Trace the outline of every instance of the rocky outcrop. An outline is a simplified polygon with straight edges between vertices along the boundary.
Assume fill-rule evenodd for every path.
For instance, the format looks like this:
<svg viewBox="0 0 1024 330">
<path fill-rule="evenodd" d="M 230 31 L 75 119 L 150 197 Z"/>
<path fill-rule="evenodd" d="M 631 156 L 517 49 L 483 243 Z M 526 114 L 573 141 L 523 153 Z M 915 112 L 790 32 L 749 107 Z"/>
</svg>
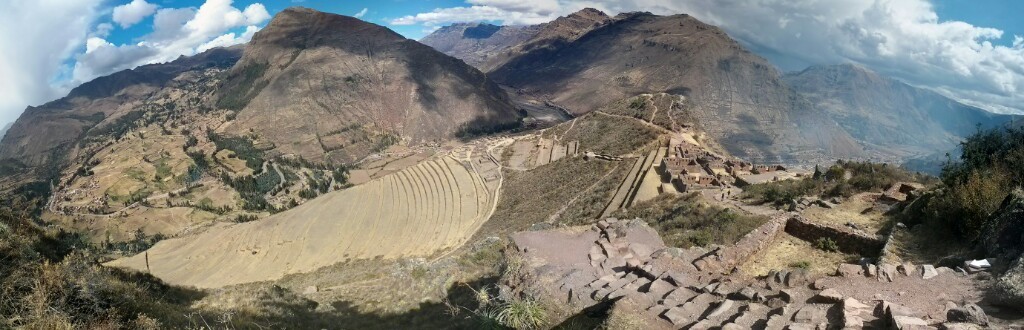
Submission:
<svg viewBox="0 0 1024 330">
<path fill-rule="evenodd" d="M 1006 197 L 997 211 L 993 213 L 982 233 L 982 245 L 987 257 L 993 257 L 1005 260 L 1014 260 L 1024 252 L 1024 191 L 1017 189 Z"/>
<path fill-rule="evenodd" d="M 1024 310 L 1024 285 L 1024 191 L 1017 189 L 1012 192 L 1003 202 L 998 210 L 991 216 L 983 233 L 981 247 L 987 257 L 994 258 L 998 263 L 1002 263 L 1003 267 L 997 267 L 997 270 L 1003 270 L 991 292 L 991 296 L 994 302 Z"/>
<path fill-rule="evenodd" d="M 1007 271 L 1000 275 L 996 282 L 990 295 L 993 301 L 998 304 L 1015 308 L 1024 311 L 1024 281 L 1024 256 L 1021 256 L 1013 262 Z"/>
</svg>

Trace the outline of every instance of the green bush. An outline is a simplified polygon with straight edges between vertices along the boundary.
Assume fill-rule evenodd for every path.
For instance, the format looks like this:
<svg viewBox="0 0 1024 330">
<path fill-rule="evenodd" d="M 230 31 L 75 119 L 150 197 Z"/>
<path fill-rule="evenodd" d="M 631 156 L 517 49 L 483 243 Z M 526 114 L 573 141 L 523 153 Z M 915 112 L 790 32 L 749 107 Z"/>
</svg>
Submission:
<svg viewBox="0 0 1024 330">
<path fill-rule="evenodd" d="M 835 252 L 839 250 L 838 244 L 832 239 L 827 237 L 823 237 L 818 239 L 815 243 L 816 247 L 821 250 L 828 252 Z"/>
<path fill-rule="evenodd" d="M 631 208 L 614 213 L 613 216 L 621 218 L 638 218 L 646 220 L 651 226 L 659 232 L 668 245 L 677 247 L 706 246 L 712 244 L 732 244 L 751 231 L 767 221 L 767 217 L 741 214 L 726 208 L 703 204 L 698 193 L 691 193 L 682 195 L 675 195 L 663 194 L 651 200 L 635 204 Z"/>
<path fill-rule="evenodd" d="M 976 242 L 992 219 L 993 214 L 1014 187 L 1020 187 L 1024 182 L 1024 128 L 1007 128 L 979 131 L 961 143 L 962 154 L 958 160 L 949 162 L 944 166 L 940 177 L 942 184 L 939 188 L 931 191 L 907 206 L 899 215 L 900 220 L 908 224 L 926 223 L 934 227 L 941 228 L 969 242 Z"/>
<path fill-rule="evenodd" d="M 778 206 L 787 205 L 799 197 L 817 195 L 825 198 L 838 196 L 847 197 L 863 192 L 882 191 L 895 183 L 904 181 L 929 183 L 935 180 L 929 176 L 910 172 L 897 166 L 867 162 L 844 161 L 838 160 L 835 165 L 831 166 L 823 173 L 816 167 L 815 175 L 810 177 L 797 180 L 788 180 L 756 184 L 745 187 L 741 197 L 755 200 L 760 203 L 769 203 Z"/>
</svg>

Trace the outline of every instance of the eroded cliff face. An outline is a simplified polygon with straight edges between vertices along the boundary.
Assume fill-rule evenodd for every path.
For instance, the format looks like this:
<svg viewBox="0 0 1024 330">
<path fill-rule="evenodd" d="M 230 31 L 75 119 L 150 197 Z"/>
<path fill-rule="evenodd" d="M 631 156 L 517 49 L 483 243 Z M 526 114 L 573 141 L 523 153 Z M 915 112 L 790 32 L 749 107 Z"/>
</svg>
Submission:
<svg viewBox="0 0 1024 330">
<path fill-rule="evenodd" d="M 255 35 L 221 89 L 219 103 L 222 107 L 239 109 L 237 122 L 226 131 L 240 135 L 252 131 L 271 140 L 276 151 L 318 161 L 343 162 L 356 160 L 395 143 L 413 144 L 444 141 L 468 134 L 491 131 L 517 125 L 521 116 L 509 102 L 506 94 L 482 73 L 465 63 L 412 40 L 407 39 L 386 28 L 350 17 L 329 14 L 301 8 L 290 8 L 280 13 L 262 30 Z"/>
</svg>

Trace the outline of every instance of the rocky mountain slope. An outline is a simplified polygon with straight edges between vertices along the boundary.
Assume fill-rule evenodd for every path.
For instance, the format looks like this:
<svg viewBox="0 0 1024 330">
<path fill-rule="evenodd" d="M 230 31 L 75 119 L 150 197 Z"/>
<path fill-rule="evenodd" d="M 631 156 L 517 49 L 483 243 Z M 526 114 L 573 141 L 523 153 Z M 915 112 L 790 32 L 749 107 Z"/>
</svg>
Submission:
<svg viewBox="0 0 1024 330">
<path fill-rule="evenodd" d="M 467 63 L 479 68 L 496 54 L 503 51 L 507 48 L 525 42 L 535 35 L 544 25 L 514 26 L 499 26 L 483 23 L 457 23 L 452 25 L 443 27 L 421 39 L 420 42 L 451 56 L 461 59 Z"/>
<path fill-rule="evenodd" d="M 350 17 L 324 13 L 302 8 L 290 8 L 281 12 L 262 30 L 256 34 L 220 89 L 219 106 L 239 110 L 237 122 L 226 131 L 240 135 L 254 132 L 269 139 L 277 153 L 294 154 L 314 161 L 351 162 L 400 141 L 409 144 L 440 142 L 460 136 L 518 125 L 520 117 L 502 90 L 479 71 L 459 60 L 445 55 L 427 46 L 405 38 L 386 28 Z"/>
<path fill-rule="evenodd" d="M 491 71 L 489 76 L 500 83 L 545 97 L 577 114 L 589 112 L 611 102 L 643 93 L 662 92 L 687 96 L 689 109 L 707 131 L 733 154 L 757 161 L 779 161 L 810 160 L 820 156 L 855 157 L 863 155 L 861 147 L 830 120 L 812 111 L 810 105 L 787 87 L 774 67 L 764 59 L 748 51 L 718 28 L 701 22 L 688 15 L 659 16 L 648 13 L 630 13 L 620 15 L 576 38 L 533 49 L 515 57 Z"/>
<path fill-rule="evenodd" d="M 43 166 L 52 160 L 60 160 L 86 132 L 95 129 L 99 130 L 116 122 L 117 118 L 136 109 L 146 98 L 167 85 L 180 75 L 189 72 L 197 72 L 211 68 L 227 68 L 234 64 L 241 55 L 241 47 L 214 49 L 192 57 L 183 57 L 168 63 L 147 65 L 98 78 L 74 88 L 66 97 L 35 107 L 29 107 L 10 128 L 0 144 L 0 161 L 16 162 L 29 167 Z"/>
<path fill-rule="evenodd" d="M 909 152 L 920 153 L 950 149 L 966 136 L 975 133 L 979 125 L 984 129 L 994 127 L 1010 121 L 1013 116 L 996 114 L 957 102 L 935 92 L 912 86 L 897 80 L 885 77 L 860 66 L 846 65 L 814 66 L 800 72 L 791 73 L 784 76 L 784 81 L 791 87 L 813 103 L 815 108 L 827 114 L 858 140 L 875 147 L 888 149 L 897 154 Z"/>
</svg>

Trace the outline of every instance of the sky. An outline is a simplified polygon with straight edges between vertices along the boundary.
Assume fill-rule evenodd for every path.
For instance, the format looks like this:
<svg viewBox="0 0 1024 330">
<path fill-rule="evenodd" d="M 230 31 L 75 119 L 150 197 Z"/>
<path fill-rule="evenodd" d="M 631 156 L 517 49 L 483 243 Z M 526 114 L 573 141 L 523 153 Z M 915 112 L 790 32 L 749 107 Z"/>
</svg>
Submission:
<svg viewBox="0 0 1024 330">
<path fill-rule="evenodd" d="M 648 11 L 661 15 L 685 13 L 723 28 L 728 34 L 784 71 L 793 71 L 819 64 L 855 63 L 906 82 L 940 92 L 962 102 L 996 112 L 1024 114 L 1024 20 L 1018 17 L 1024 10 L 1024 1 L 1012 0 L 526 0 L 86 0 L 4 0 L 0 2 L 0 127 L 14 120 L 29 105 L 39 105 L 65 95 L 73 87 L 100 76 L 146 64 L 166 62 L 183 55 L 192 55 L 210 48 L 247 42 L 274 14 L 292 5 L 356 17 L 390 28 L 409 38 L 419 39 L 439 27 L 456 22 L 483 21 L 498 24 L 539 24 L 590 6 L 612 15 L 628 11 Z"/>
</svg>

